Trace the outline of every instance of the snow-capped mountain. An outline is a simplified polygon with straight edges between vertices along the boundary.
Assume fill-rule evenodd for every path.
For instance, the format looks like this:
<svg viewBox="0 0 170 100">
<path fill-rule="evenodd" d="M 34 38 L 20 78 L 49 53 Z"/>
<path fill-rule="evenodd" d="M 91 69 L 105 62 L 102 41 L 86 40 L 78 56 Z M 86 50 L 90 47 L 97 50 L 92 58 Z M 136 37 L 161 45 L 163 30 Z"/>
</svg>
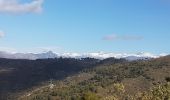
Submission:
<svg viewBox="0 0 170 100">
<path fill-rule="evenodd" d="M 149 53 L 143 52 L 131 54 L 125 53 L 106 53 L 102 52 L 88 53 L 58 53 L 58 54 L 51 51 L 46 52 L 42 53 L 36 53 L 38 54 L 32 53 L 9 53 L 1 51 L 0 54 L 0 58 L 18 59 L 27 59 L 34 60 L 39 59 L 56 58 L 62 57 L 65 58 L 77 58 L 77 59 L 81 58 L 85 58 L 87 57 L 99 59 L 104 59 L 112 57 L 117 58 L 124 58 L 131 61 L 135 60 L 148 59 L 153 58 L 157 58 L 161 56 L 165 56 L 168 54 L 161 54 L 157 55 Z"/>
<path fill-rule="evenodd" d="M 0 58 L 4 58 L 15 59 L 28 59 L 32 60 L 41 59 L 54 58 L 58 57 L 57 54 L 56 54 L 51 51 L 48 52 L 35 54 L 33 53 L 14 53 L 0 52 Z"/>
<path fill-rule="evenodd" d="M 135 60 L 139 59 L 140 60 L 144 59 L 157 58 L 162 56 L 166 56 L 168 54 L 161 54 L 157 55 L 145 52 L 136 53 L 132 54 L 124 53 L 108 53 L 100 52 L 97 52 L 93 53 L 85 53 L 81 54 L 77 53 L 64 53 L 59 56 L 61 56 L 67 58 L 85 58 L 87 57 L 100 59 L 104 59 L 112 57 L 120 59 L 118 58 L 124 58 L 128 60 Z"/>
</svg>

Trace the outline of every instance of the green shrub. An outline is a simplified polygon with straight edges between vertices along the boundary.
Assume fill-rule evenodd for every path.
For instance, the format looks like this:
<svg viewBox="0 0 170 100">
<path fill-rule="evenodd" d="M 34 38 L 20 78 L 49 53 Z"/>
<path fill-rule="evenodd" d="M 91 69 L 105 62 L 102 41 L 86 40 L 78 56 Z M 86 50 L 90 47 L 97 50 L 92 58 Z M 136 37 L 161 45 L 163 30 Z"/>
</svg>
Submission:
<svg viewBox="0 0 170 100">
<path fill-rule="evenodd" d="M 84 100 L 99 100 L 99 98 L 96 94 L 91 92 L 88 92 L 84 94 L 83 99 Z"/>
</svg>

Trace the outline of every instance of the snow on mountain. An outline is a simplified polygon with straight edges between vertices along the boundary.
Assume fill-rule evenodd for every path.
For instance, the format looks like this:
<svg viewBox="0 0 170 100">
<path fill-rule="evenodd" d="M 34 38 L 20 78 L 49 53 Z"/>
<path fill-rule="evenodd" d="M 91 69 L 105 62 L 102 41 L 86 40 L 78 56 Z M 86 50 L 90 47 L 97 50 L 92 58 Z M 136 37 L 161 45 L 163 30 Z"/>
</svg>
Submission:
<svg viewBox="0 0 170 100">
<path fill-rule="evenodd" d="M 143 60 L 153 58 L 157 58 L 161 56 L 165 56 L 167 54 L 161 55 L 156 55 L 149 53 L 143 52 L 134 54 L 122 53 L 106 53 L 101 52 L 97 53 L 88 53 L 83 56 L 89 57 L 101 59 L 104 59 L 112 57 L 117 58 L 124 58 L 131 61 L 134 60 Z"/>
<path fill-rule="evenodd" d="M 4 58 L 15 59 L 28 59 L 32 60 L 41 59 L 54 58 L 58 57 L 57 54 L 56 54 L 51 51 L 48 52 L 35 54 L 33 53 L 14 53 L 0 52 L 0 58 Z"/>
<path fill-rule="evenodd" d="M 48 52 L 33 54 L 35 53 L 9 53 L 1 51 L 0 52 L 0 58 L 4 58 L 17 59 L 28 59 L 32 60 L 39 59 L 56 58 L 60 57 L 67 58 L 85 58 L 87 57 L 99 59 L 104 59 L 112 57 L 117 58 L 124 58 L 131 61 L 135 60 L 148 59 L 153 58 L 157 58 L 162 56 L 166 56 L 167 54 L 164 53 L 157 55 L 145 52 L 136 53 L 132 54 L 126 53 L 106 53 L 102 52 L 86 53 L 81 53 L 83 54 L 79 53 L 53 53 L 52 51 L 48 51 Z"/>
<path fill-rule="evenodd" d="M 11 54 L 3 51 L 0 51 L 0 58 L 10 58 L 11 56 Z"/>
<path fill-rule="evenodd" d="M 49 51 L 44 53 L 35 54 L 38 59 L 44 58 L 42 59 L 51 58 L 57 58 L 59 56 L 57 54 L 52 52 L 53 51 Z"/>
<path fill-rule="evenodd" d="M 82 55 L 78 53 L 63 53 L 58 55 L 61 57 L 66 58 L 82 58 Z"/>
</svg>

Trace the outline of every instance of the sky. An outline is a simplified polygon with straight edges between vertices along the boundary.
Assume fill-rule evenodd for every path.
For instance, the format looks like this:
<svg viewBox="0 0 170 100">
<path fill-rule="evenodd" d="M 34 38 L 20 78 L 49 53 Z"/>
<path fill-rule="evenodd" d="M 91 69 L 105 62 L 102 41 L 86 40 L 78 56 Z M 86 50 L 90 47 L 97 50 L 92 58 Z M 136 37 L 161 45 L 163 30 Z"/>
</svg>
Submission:
<svg viewBox="0 0 170 100">
<path fill-rule="evenodd" d="M 132 53 L 137 52 L 166 53 L 170 53 L 170 45 L 169 47 L 170 39 L 170 0 L 0 0 L 0 51 L 5 51 L 32 52 L 50 50 L 57 52 L 97 52 L 101 51 L 106 52 Z"/>
</svg>

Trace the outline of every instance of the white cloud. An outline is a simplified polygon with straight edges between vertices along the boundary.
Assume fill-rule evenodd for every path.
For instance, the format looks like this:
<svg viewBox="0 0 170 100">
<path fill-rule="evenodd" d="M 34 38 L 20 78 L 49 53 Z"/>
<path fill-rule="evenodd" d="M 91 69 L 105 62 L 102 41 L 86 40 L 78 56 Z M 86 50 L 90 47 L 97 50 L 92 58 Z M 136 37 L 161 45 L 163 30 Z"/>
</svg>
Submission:
<svg viewBox="0 0 170 100">
<path fill-rule="evenodd" d="M 38 13 L 42 12 L 42 8 L 43 0 L 32 0 L 31 2 L 27 3 L 20 3 L 19 0 L 0 0 L 0 12 L 3 13 L 13 13 L 11 14 L 15 13 L 13 14 L 20 13 Z"/>
<path fill-rule="evenodd" d="M 109 35 L 105 36 L 104 35 L 103 40 L 116 40 L 117 38 L 118 37 L 114 34 Z"/>
<path fill-rule="evenodd" d="M 4 37 L 5 33 L 2 31 L 0 31 L 0 38 Z"/>
<path fill-rule="evenodd" d="M 105 36 L 104 35 L 103 40 L 142 40 L 144 38 L 142 36 L 132 35 L 120 35 L 112 34 L 110 35 Z"/>
</svg>

